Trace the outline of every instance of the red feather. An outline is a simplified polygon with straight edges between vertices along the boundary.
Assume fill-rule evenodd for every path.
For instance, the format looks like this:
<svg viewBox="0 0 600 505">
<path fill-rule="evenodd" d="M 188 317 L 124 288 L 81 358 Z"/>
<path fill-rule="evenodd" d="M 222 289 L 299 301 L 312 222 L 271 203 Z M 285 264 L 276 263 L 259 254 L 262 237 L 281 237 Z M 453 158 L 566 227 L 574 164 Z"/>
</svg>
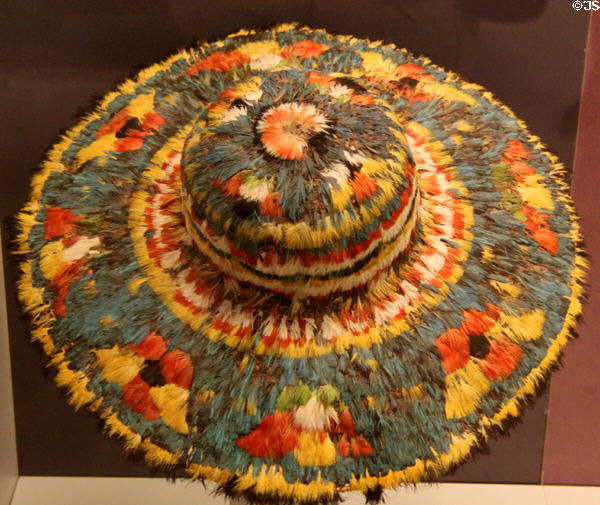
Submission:
<svg viewBox="0 0 600 505">
<path fill-rule="evenodd" d="M 217 51 L 206 58 L 191 66 L 190 66 L 185 75 L 192 75 L 203 70 L 228 71 L 245 63 L 250 62 L 250 56 L 235 50 L 230 51 Z"/>
<path fill-rule="evenodd" d="M 350 448 L 350 444 L 348 440 L 348 438 L 346 434 L 344 434 L 338 443 L 337 449 L 339 454 L 343 457 L 347 457 L 349 454 Z"/>
<path fill-rule="evenodd" d="M 60 207 L 55 206 L 47 209 L 46 220 L 44 224 L 45 232 L 45 239 L 51 239 L 64 236 L 74 231 L 74 225 L 79 219 L 79 217 L 68 209 L 64 209 Z"/>
<path fill-rule="evenodd" d="M 277 459 L 282 457 L 289 452 L 296 448 L 298 444 L 298 440 L 300 429 L 292 425 L 290 412 L 276 412 L 272 415 L 267 415 L 259 425 L 249 434 L 236 440 L 236 444 L 246 452 L 256 457 Z"/>
<path fill-rule="evenodd" d="M 354 191 L 355 196 L 358 202 L 361 203 L 367 198 L 369 198 L 374 195 L 378 188 L 377 181 L 373 178 L 369 176 L 364 175 L 362 172 L 358 172 L 355 176 L 350 182 L 351 185 Z"/>
<path fill-rule="evenodd" d="M 436 340 L 436 345 L 441 353 L 443 358 L 442 363 L 447 373 L 449 374 L 466 366 L 470 356 L 470 348 L 468 336 L 459 329 L 449 329 Z"/>
<path fill-rule="evenodd" d="M 482 370 L 490 380 L 499 380 L 508 376 L 514 371 L 520 362 L 522 357 L 523 351 L 520 346 L 508 341 L 500 340 L 502 341 L 492 341 L 490 345 L 490 350 L 484 361 L 480 365 Z"/>
<path fill-rule="evenodd" d="M 307 59 L 311 57 L 317 57 L 330 48 L 330 46 L 321 44 L 308 40 L 304 40 L 291 45 L 287 47 L 281 52 L 281 56 L 286 59 L 289 59 L 298 56 Z"/>
<path fill-rule="evenodd" d="M 140 356 L 150 360 L 158 360 L 165 353 L 167 345 L 169 341 L 164 339 L 159 335 L 153 331 L 148 334 L 140 344 L 132 345 L 131 348 Z"/>
<path fill-rule="evenodd" d="M 165 123 L 164 118 L 159 114 L 155 112 L 149 112 L 143 117 L 142 128 L 145 131 L 153 130 L 157 130 L 161 125 Z"/>
<path fill-rule="evenodd" d="M 150 386 L 138 375 L 124 386 L 122 397 L 123 402 L 133 410 L 143 415 L 146 420 L 154 420 L 159 418 L 161 414 L 160 410 L 152 400 L 150 394 Z"/>
<path fill-rule="evenodd" d="M 339 425 L 342 432 L 351 436 L 355 436 L 356 432 L 353 422 L 352 416 L 348 407 L 346 405 L 344 409 L 340 415 L 339 420 Z"/>
<path fill-rule="evenodd" d="M 160 366 L 162 374 L 166 381 L 185 389 L 189 389 L 192 383 L 194 371 L 190 357 L 183 351 L 177 349 L 168 352 L 161 357 L 160 362 Z"/>
</svg>

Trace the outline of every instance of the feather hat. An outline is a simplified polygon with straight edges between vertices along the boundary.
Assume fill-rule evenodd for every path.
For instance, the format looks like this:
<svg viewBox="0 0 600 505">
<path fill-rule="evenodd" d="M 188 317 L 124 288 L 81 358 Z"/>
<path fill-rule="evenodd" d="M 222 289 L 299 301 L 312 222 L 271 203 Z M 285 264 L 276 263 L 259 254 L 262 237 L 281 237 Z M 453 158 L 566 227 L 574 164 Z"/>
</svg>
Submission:
<svg viewBox="0 0 600 505">
<path fill-rule="evenodd" d="M 519 413 L 522 401 L 536 390 L 569 338 L 579 311 L 584 268 L 578 227 L 560 164 L 511 112 L 480 87 L 394 46 L 283 24 L 265 32 L 244 31 L 179 53 L 124 82 L 55 145 L 33 181 L 31 198 L 19 215 L 18 251 L 22 256 L 19 296 L 33 320 L 33 334 L 57 369 L 56 382 L 67 389 L 74 407 L 86 406 L 104 419 L 108 432 L 121 438 L 127 450 L 142 450 L 149 464 L 218 483 L 225 493 L 270 501 L 334 502 L 342 491 L 359 490 L 376 501 L 384 488 L 431 479 L 466 458 L 493 428 Z"/>
</svg>

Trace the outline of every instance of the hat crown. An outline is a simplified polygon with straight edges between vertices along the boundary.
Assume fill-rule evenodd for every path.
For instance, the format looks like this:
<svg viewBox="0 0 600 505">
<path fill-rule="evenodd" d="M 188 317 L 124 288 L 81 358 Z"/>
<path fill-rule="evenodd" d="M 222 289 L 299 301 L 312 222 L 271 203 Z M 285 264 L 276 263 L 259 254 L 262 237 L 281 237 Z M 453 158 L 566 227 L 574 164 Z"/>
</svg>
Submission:
<svg viewBox="0 0 600 505">
<path fill-rule="evenodd" d="M 234 277 L 287 293 L 317 295 L 310 285 L 311 281 L 333 276 L 339 279 L 336 291 L 362 286 L 382 267 L 386 267 L 407 249 L 416 229 L 418 194 L 412 157 L 399 119 L 382 97 L 370 92 L 368 81 L 343 74 L 329 74 L 289 68 L 248 78 L 225 90 L 201 112 L 186 142 L 182 160 L 183 196 L 187 230 L 198 249 Z"/>
</svg>

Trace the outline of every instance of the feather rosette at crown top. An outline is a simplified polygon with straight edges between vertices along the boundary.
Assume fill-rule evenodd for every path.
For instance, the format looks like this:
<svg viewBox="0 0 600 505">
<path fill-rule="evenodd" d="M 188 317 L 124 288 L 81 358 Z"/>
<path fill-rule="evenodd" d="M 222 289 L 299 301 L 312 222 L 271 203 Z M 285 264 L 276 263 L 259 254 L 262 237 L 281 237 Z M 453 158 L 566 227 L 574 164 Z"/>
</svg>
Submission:
<svg viewBox="0 0 600 505">
<path fill-rule="evenodd" d="M 335 502 L 342 491 L 359 490 L 376 501 L 384 488 L 431 479 L 465 459 L 491 430 L 517 414 L 556 361 L 579 315 L 584 269 L 578 226 L 559 163 L 510 111 L 481 88 L 391 45 L 287 25 L 260 32 L 246 31 L 178 53 L 125 82 L 55 145 L 32 184 L 32 197 L 20 215 L 19 253 L 23 255 L 19 297 L 33 318 L 33 334 L 57 369 L 56 382 L 68 389 L 72 405 L 94 410 L 129 450 L 143 450 L 148 463 L 191 478 L 215 481 L 224 493 L 273 502 Z"/>
</svg>

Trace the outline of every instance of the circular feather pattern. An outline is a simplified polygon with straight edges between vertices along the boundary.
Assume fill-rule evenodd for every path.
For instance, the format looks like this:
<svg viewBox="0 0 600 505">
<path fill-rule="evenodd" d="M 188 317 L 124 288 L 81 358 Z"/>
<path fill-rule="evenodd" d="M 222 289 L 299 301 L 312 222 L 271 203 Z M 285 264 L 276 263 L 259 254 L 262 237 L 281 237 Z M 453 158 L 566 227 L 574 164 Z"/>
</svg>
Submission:
<svg viewBox="0 0 600 505">
<path fill-rule="evenodd" d="M 54 146 L 32 184 L 32 197 L 20 214 L 21 300 L 33 318 L 34 334 L 58 370 L 56 383 L 69 389 L 71 404 L 96 411 L 129 450 L 144 450 L 148 463 L 218 483 L 224 492 L 256 500 L 334 502 L 341 491 L 358 490 L 377 500 L 383 488 L 431 479 L 463 460 L 491 429 L 519 413 L 521 401 L 536 390 L 569 337 L 579 311 L 584 268 L 577 223 L 558 162 L 512 113 L 481 88 L 393 46 L 284 24 L 263 32 L 246 31 L 178 53 L 124 83 Z"/>
</svg>

